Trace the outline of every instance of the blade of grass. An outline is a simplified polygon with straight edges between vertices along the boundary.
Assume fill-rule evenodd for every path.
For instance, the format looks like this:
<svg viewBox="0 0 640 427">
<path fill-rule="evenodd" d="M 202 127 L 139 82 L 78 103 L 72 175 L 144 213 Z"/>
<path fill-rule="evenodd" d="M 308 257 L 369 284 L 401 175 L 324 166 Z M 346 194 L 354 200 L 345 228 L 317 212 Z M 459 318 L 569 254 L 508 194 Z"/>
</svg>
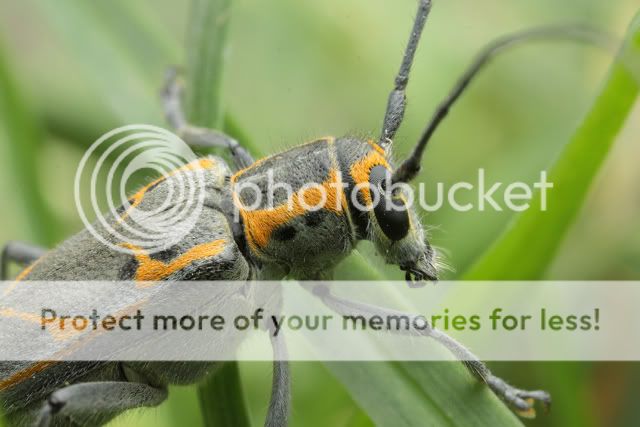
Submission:
<svg viewBox="0 0 640 427">
<path fill-rule="evenodd" d="M 108 107 L 122 123 L 142 123 L 159 124 L 161 115 L 159 102 L 149 102 L 150 88 L 151 83 L 147 76 L 139 72 L 139 68 L 123 48 L 116 43 L 109 30 L 101 20 L 96 10 L 88 2 L 70 1 L 58 3 L 38 2 L 34 5 L 46 16 L 52 27 L 61 37 L 65 44 L 74 54 L 74 58 L 82 58 L 77 65 L 79 74 L 88 79 L 89 83 L 101 96 L 99 101 L 105 102 Z M 155 93 L 152 99 L 159 99 Z"/>
<path fill-rule="evenodd" d="M 151 121 L 162 123 L 157 107 L 160 101 L 158 97 L 163 73 L 167 66 L 174 64 L 178 55 L 175 40 L 170 33 L 159 31 L 156 23 L 150 21 L 137 4 L 133 8 L 131 2 L 117 1 L 88 8 L 77 8 L 73 14 L 68 14 L 65 28 L 54 24 L 54 29 L 64 38 L 76 28 L 80 29 L 84 26 L 90 26 L 104 32 L 116 27 L 119 31 L 109 31 L 109 37 L 102 41 L 112 46 L 108 49 L 117 49 L 121 54 L 109 59 L 113 65 L 105 69 L 95 62 L 82 63 L 82 70 L 77 71 L 93 80 L 99 99 L 61 96 L 65 90 L 53 90 L 49 87 L 40 87 L 37 92 L 40 109 L 48 130 L 56 136 L 75 144 L 85 149 L 102 134 L 122 123 L 131 123 L 131 119 L 127 119 L 126 114 L 115 105 L 103 102 L 113 96 L 112 92 L 122 92 L 118 97 L 142 96 L 146 103 L 136 106 L 142 110 L 141 116 L 155 118 Z M 251 142 L 232 115 L 225 112 L 222 128 L 242 142 L 255 155 L 267 154 Z M 84 51 L 95 50 L 94 39 L 81 38 L 68 45 L 75 57 L 84 57 Z M 205 97 L 203 87 L 212 84 L 209 94 L 219 93 L 221 73 L 211 76 L 211 83 L 202 80 L 194 85 L 199 88 L 197 96 Z M 129 93 L 120 86 L 111 86 L 111 81 L 125 81 L 131 78 L 132 69 L 142 92 Z M 192 55 L 194 61 L 189 65 L 188 70 L 199 68 L 197 61 L 204 61 L 202 68 L 210 67 L 215 56 Z M 209 115 L 218 126 L 218 112 L 213 112 Z M 195 41 L 197 33 L 194 27 L 188 36 Z M 214 126 L 206 118 L 201 126 Z M 157 103 L 149 103 L 148 99 L 157 99 Z M 62 8 L 74 6 L 68 2 Z M 224 55 L 221 48 L 217 54 Z M 149 51 L 155 52 L 151 59 Z M 196 123 L 197 118 L 189 116 Z M 108 71 L 109 76 L 101 76 Z M 139 42 L 132 44 L 132 39 Z M 224 58 L 220 55 L 221 64 Z"/>
<path fill-rule="evenodd" d="M 38 149 L 42 143 L 42 132 L 37 117 L 33 115 L 11 70 L 10 63 L 0 42 L 0 118 L 0 141 L 4 139 L 9 150 L 9 158 L 7 162 L 12 176 L 11 181 L 19 191 L 20 197 L 15 200 L 22 203 L 16 210 L 21 211 L 26 219 L 30 233 L 29 237 L 22 237 L 44 245 L 52 245 L 58 237 L 55 232 L 58 228 L 43 197 L 39 186 L 37 161 Z M 4 427 L 7 423 L 0 407 L 0 427 Z"/>
<path fill-rule="evenodd" d="M 189 86 L 187 93 L 187 113 L 193 124 L 213 128 L 220 128 L 223 116 L 222 111 L 221 93 L 227 34 L 231 8 L 231 0 L 193 0 L 191 7 L 191 14 L 188 27 L 187 48 L 187 79 Z"/>
<path fill-rule="evenodd" d="M 169 64 L 173 64 L 180 60 L 182 50 L 181 41 L 169 35 L 167 28 L 159 24 L 154 18 L 152 9 L 142 2 L 133 2 L 125 0 L 112 0 L 108 2 L 93 2 L 90 12 L 99 18 L 100 22 L 108 29 L 111 40 L 118 44 L 123 53 L 130 57 L 131 62 L 144 68 L 147 73 L 162 72 Z M 150 79 L 152 84 L 158 83 Z"/>
<path fill-rule="evenodd" d="M 223 426 L 236 427 L 251 426 L 244 399 L 244 394 L 241 385 L 239 373 L 239 367 L 237 362 L 224 362 L 221 367 L 202 384 L 198 389 L 198 396 L 205 426 Z"/>
<path fill-rule="evenodd" d="M 52 245 L 58 237 L 55 232 L 57 228 L 39 188 L 39 179 L 37 163 L 38 155 L 38 149 L 42 143 L 42 134 L 40 124 L 30 110 L 12 73 L 3 49 L 0 45 L 0 118 L 0 135 L 4 135 L 8 144 L 11 161 L 9 163 L 16 187 L 20 193 L 18 200 L 22 202 L 20 209 L 26 218 L 32 232 L 30 238 L 39 244 Z"/>
<path fill-rule="evenodd" d="M 555 185 L 548 194 L 547 211 L 540 210 L 543 202 L 540 191 L 535 195 L 528 210 L 518 215 L 507 230 L 480 258 L 463 277 L 467 279 L 516 280 L 534 280 L 542 277 L 553 259 L 563 237 L 579 212 L 590 187 L 637 98 L 639 88 L 640 68 L 640 13 L 633 21 L 630 27 L 627 40 L 619 56 L 620 60 L 613 64 L 602 90 L 588 113 L 551 170 L 548 180 Z"/>
<path fill-rule="evenodd" d="M 231 0 L 192 0 L 187 47 L 188 66 L 187 71 L 187 114 L 191 123 L 212 128 L 219 128 L 223 121 L 221 92 L 225 44 L 230 14 Z M 236 361 L 225 362 L 217 373 L 211 376 L 198 389 L 198 395 L 205 425 L 209 427 L 220 426 L 250 426 L 239 374 L 239 367 Z"/>
</svg>

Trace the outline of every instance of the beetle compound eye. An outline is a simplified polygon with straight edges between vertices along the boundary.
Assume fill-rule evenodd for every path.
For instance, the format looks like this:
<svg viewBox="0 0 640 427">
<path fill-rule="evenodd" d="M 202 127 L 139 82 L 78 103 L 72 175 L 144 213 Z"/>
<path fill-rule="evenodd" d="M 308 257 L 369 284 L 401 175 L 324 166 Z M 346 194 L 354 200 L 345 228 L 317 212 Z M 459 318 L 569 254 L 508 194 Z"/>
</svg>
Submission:
<svg viewBox="0 0 640 427">
<path fill-rule="evenodd" d="M 374 207 L 374 212 L 381 229 L 388 238 L 394 241 L 400 240 L 406 236 L 409 230 L 409 218 L 406 206 L 402 200 L 398 198 L 382 197 L 379 204 Z"/>
<path fill-rule="evenodd" d="M 400 240 L 406 236 L 410 227 L 409 217 L 406 204 L 399 194 L 393 194 L 386 190 L 390 181 L 390 172 L 383 166 L 376 166 L 371 169 L 369 177 L 369 181 L 372 187 L 372 191 L 378 191 L 378 197 L 374 198 L 374 205 L 373 209 L 378 223 L 384 234 L 390 239 L 394 241 Z"/>
</svg>

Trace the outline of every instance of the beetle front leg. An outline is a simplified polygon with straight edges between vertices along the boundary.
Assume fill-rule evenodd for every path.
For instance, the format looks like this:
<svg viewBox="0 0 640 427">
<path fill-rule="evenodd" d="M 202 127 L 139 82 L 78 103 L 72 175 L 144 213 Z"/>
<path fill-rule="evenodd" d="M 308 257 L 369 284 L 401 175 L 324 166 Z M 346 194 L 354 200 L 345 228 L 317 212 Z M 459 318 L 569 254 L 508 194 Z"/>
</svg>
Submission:
<svg viewBox="0 0 640 427">
<path fill-rule="evenodd" d="M 270 326 L 270 335 L 274 358 L 273 365 L 273 376 L 271 397 L 267 417 L 265 423 L 265 427 L 282 427 L 288 425 L 289 410 L 291 397 L 289 367 L 287 357 L 287 351 L 283 335 L 274 336 Z"/>
<path fill-rule="evenodd" d="M 183 87 L 178 78 L 178 73 L 175 68 L 171 68 L 166 72 L 165 85 L 162 92 L 163 104 L 167 121 L 173 127 L 180 137 L 184 139 L 187 144 L 193 147 L 216 147 L 228 149 L 237 168 L 245 168 L 254 163 L 254 159 L 245 148 L 240 145 L 235 139 L 217 130 L 199 127 L 188 123 L 182 107 L 182 97 Z"/>
<path fill-rule="evenodd" d="M 9 241 L 4 247 L 0 256 L 0 280 L 7 280 L 9 263 L 14 262 L 26 266 L 34 262 L 46 253 L 46 249 L 38 246 L 23 242 L 17 241 Z"/>
<path fill-rule="evenodd" d="M 487 384 L 494 393 L 516 411 L 521 417 L 535 417 L 534 401 L 540 401 L 547 410 L 551 403 L 551 396 L 545 391 L 525 391 L 514 387 L 492 373 L 485 364 L 481 361 L 469 350 L 461 344 L 446 334 L 434 328 L 430 327 L 426 329 L 412 329 L 408 331 L 390 330 L 388 332 L 428 337 L 432 338 L 446 347 L 456 358 L 460 360 L 475 377 Z M 344 316 L 408 316 L 413 317 L 414 315 L 359 302 L 352 301 L 335 296 L 327 285 L 315 285 L 312 289 L 313 293 L 322 300 L 324 304 L 337 313 Z"/>
<path fill-rule="evenodd" d="M 48 427 L 54 424 L 60 419 L 62 424 L 67 424 L 77 426 L 89 426 L 102 425 L 125 410 L 141 407 L 151 407 L 156 406 L 166 399 L 167 389 L 153 387 L 146 384 L 121 381 L 109 381 L 107 382 L 90 382 L 74 384 L 60 389 L 51 394 L 40 411 L 36 425 L 40 427 Z"/>
</svg>

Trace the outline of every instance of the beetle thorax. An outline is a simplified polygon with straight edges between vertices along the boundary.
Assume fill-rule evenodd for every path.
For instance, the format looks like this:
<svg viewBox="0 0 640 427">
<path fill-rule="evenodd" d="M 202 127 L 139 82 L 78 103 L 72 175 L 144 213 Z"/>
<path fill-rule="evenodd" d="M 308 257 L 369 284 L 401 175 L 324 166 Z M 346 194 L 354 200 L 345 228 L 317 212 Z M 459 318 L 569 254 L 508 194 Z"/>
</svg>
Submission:
<svg viewBox="0 0 640 427">
<path fill-rule="evenodd" d="M 279 264 L 295 278 L 316 278 L 322 272 L 330 270 L 351 251 L 359 237 L 348 200 L 348 192 L 353 180 L 349 172 L 354 159 L 371 150 L 367 144 L 356 140 L 336 140 L 332 138 L 324 138 L 258 161 L 248 168 L 240 171 L 232 177 L 231 183 L 237 214 L 242 222 L 248 249 L 259 262 Z"/>
</svg>

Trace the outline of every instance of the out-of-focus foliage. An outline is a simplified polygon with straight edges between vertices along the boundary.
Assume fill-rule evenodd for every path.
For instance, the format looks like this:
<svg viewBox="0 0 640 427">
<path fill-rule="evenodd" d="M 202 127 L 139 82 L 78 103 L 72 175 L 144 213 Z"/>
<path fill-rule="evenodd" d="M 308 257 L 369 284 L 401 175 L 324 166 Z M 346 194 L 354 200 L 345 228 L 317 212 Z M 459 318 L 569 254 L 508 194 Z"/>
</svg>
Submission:
<svg viewBox="0 0 640 427">
<path fill-rule="evenodd" d="M 618 60 L 612 67 L 603 89 L 596 99 L 594 105 L 551 170 L 549 180 L 555 187 L 543 204 L 551 206 L 545 214 L 540 213 L 543 203 L 539 192 L 531 203 L 533 208 L 519 215 L 504 235 L 482 255 L 481 260 L 463 277 L 468 279 L 507 280 L 534 280 L 542 277 L 555 255 L 566 232 L 582 205 L 593 180 L 605 159 L 620 130 L 626 122 L 630 111 L 636 101 L 640 84 L 640 15 L 637 15 L 629 29 L 627 39 L 618 56 Z M 541 229 L 546 232 L 541 236 Z"/>
<path fill-rule="evenodd" d="M 3 208 L 0 212 L 0 241 L 23 239 L 50 243 L 80 229 L 72 198 L 73 175 L 82 151 L 104 132 L 118 125 L 141 122 L 163 124 L 157 96 L 166 64 L 187 64 L 185 45 L 189 12 L 186 4 L 166 1 L 59 2 L 5 1 L 0 2 L 1 71 L 6 68 L 14 77 L 0 81 L 0 140 Z M 255 155 L 264 155 L 324 134 L 377 135 L 385 102 L 414 15 L 414 1 L 350 0 L 260 2 L 252 0 L 234 2 L 221 104 L 243 132 L 250 135 Z M 435 137 L 419 179 L 435 190 L 435 182 L 476 181 L 478 168 L 486 168 L 488 181 L 532 181 L 540 170 L 552 165 L 590 107 L 612 57 L 588 48 L 550 43 L 527 47 L 499 59 L 471 88 Z M 293 363 L 294 425 L 370 425 L 372 420 L 425 418 L 423 422 L 467 423 L 496 416 L 497 402 L 482 389 L 469 390 L 461 366 L 449 364 L 385 364 L 363 373 L 349 366 Z M 494 36 L 535 24 L 582 21 L 623 36 L 637 6 L 635 0 L 578 0 L 554 1 L 460 0 L 435 2 L 409 85 L 407 119 L 396 140 L 396 158 L 408 152 L 431 112 L 477 49 Z M 586 204 L 560 246 L 546 277 L 558 279 L 637 279 L 640 275 L 640 231 L 637 220 L 640 210 L 638 133 L 638 109 L 633 111 L 589 193 Z M 493 365 L 497 372 L 523 387 L 548 387 L 554 396 L 554 413 L 532 422 L 541 425 L 607 425 L 631 423 L 638 415 L 633 397 L 640 389 L 640 369 L 630 364 L 514 363 Z M 447 261 L 454 269 L 447 277 L 458 277 L 492 244 L 512 217 L 508 212 L 458 212 L 445 208 L 424 216 L 435 244 L 448 254 Z M 194 388 L 175 388 L 169 401 L 158 409 L 125 415 L 114 423 L 120 425 L 195 425 L 202 423 Z M 269 395 L 270 367 L 267 363 L 241 364 L 241 374 L 253 424 L 263 421 Z M 363 263 L 372 276 L 402 278 L 398 271 L 371 263 L 371 247 L 366 245 L 339 270 L 341 277 L 361 278 Z M 377 388 L 351 396 L 367 386 L 368 375 L 377 375 Z M 398 412 L 388 412 L 384 404 L 372 409 L 372 402 L 387 398 Z M 560 243 L 557 231 L 539 230 L 541 237 Z M 450 395 L 456 388 L 468 394 Z M 501 416 L 516 420 L 505 411 Z"/>
</svg>

